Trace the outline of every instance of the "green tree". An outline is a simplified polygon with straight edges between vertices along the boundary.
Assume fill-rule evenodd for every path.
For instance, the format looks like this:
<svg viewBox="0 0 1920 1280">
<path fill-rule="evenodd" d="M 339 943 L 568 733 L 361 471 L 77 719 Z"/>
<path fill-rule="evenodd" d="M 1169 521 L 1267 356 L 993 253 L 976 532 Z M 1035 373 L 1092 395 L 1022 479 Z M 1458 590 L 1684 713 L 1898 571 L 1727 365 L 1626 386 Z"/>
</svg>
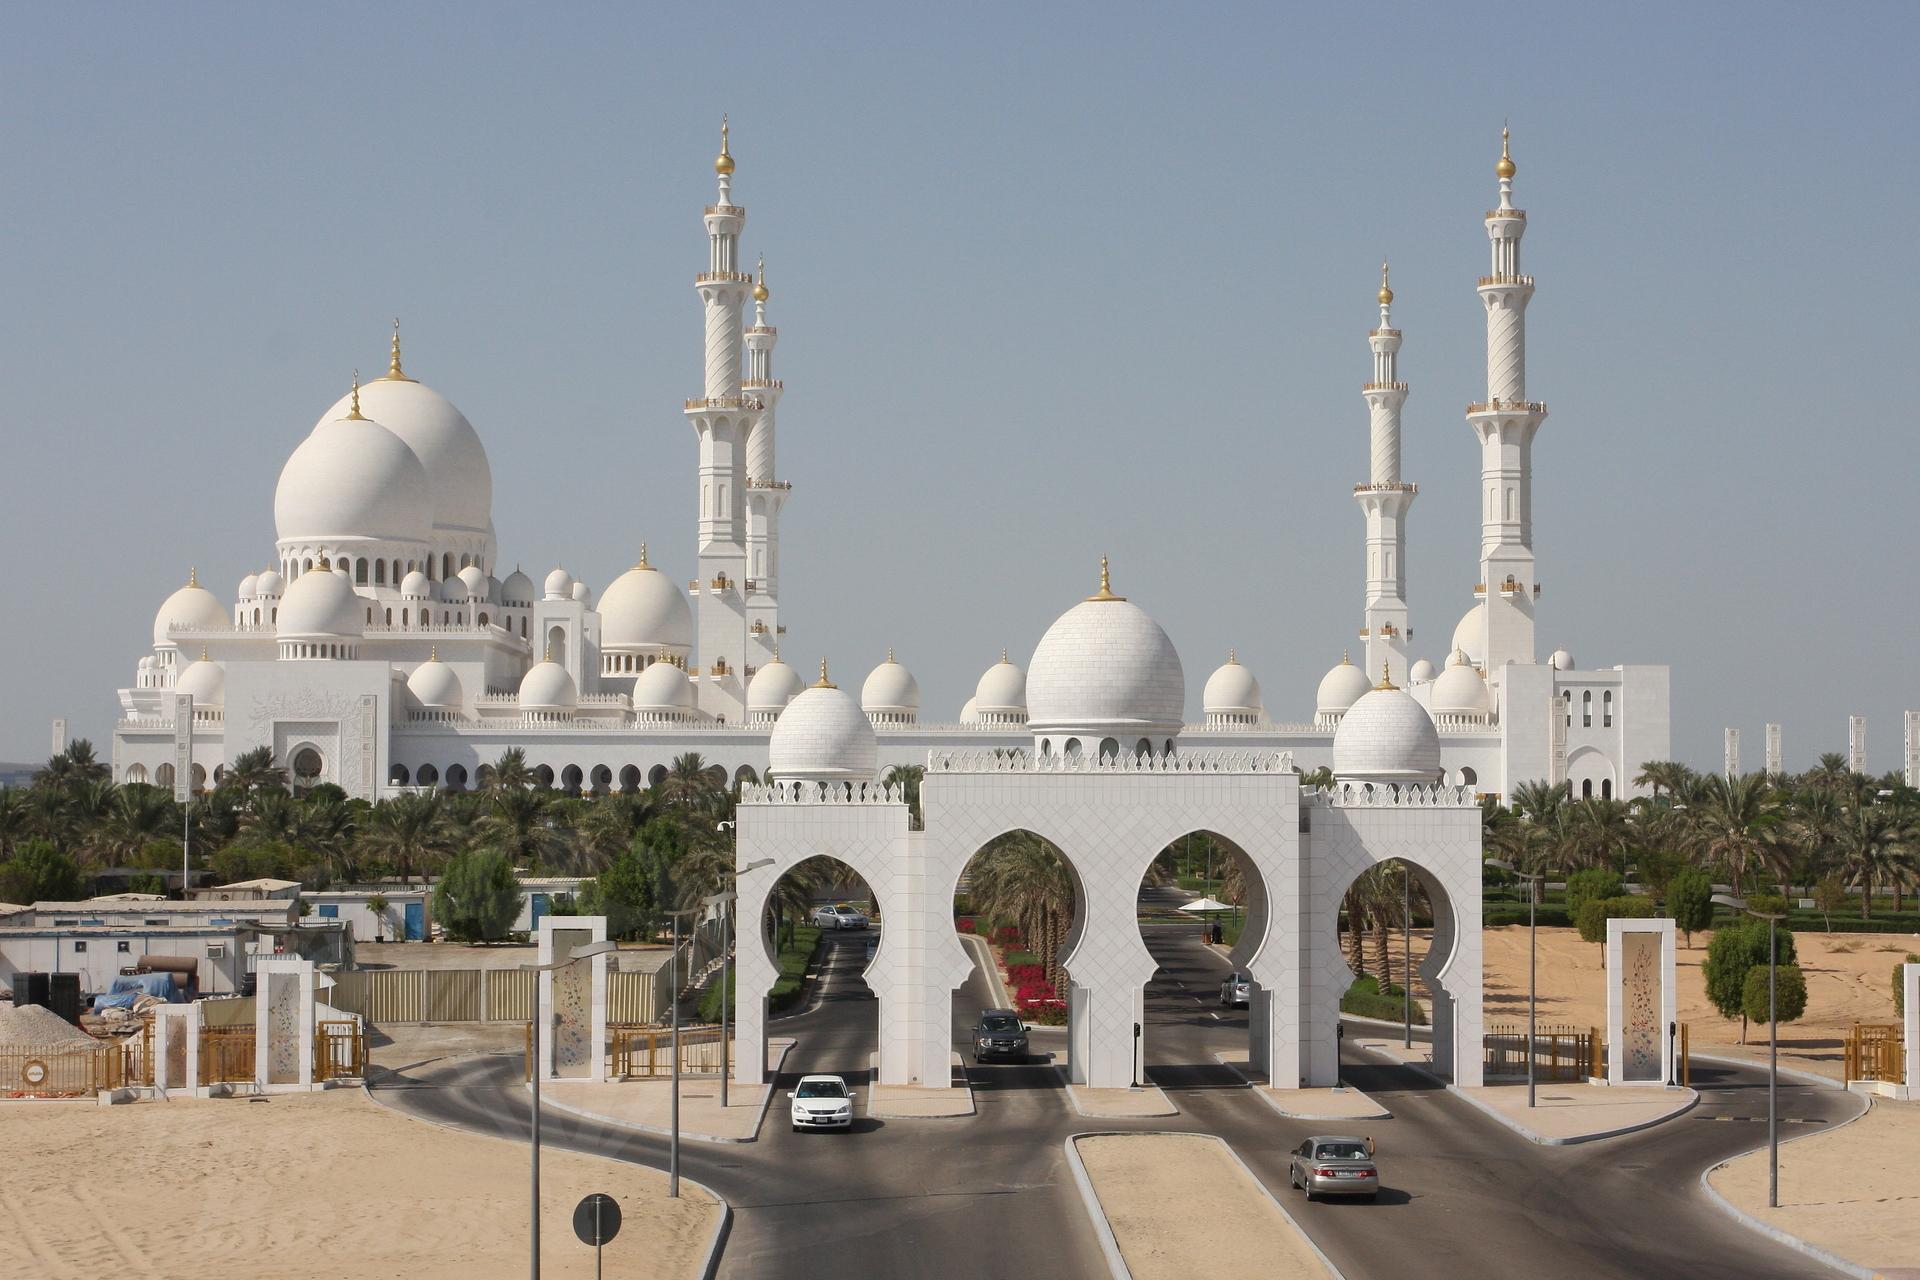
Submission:
<svg viewBox="0 0 1920 1280">
<path fill-rule="evenodd" d="M 490 768 L 487 783 L 488 788 L 495 790 L 518 790 L 532 787 L 534 774 L 527 764 L 524 750 L 516 747 L 507 749 Z"/>
<path fill-rule="evenodd" d="M 882 777 L 882 784 L 889 786 L 898 786 L 909 809 L 911 825 L 917 830 L 921 825 L 920 793 L 926 770 L 924 765 L 913 764 L 891 766 Z"/>
<path fill-rule="evenodd" d="M 1575 918 L 1578 933 L 1583 941 L 1604 945 L 1607 936 L 1609 919 L 1654 918 L 1658 909 L 1651 899 L 1643 896 L 1627 895 L 1602 899 L 1589 899 L 1582 904 Z"/>
<path fill-rule="evenodd" d="M 1757 965 L 1763 969 L 1768 963 L 1769 922 L 1747 918 L 1716 929 L 1710 941 L 1703 969 L 1708 999 L 1725 1019 L 1742 1018 L 1740 1043 L 1745 1043 L 1747 1021 L 1744 1010 L 1744 995 L 1748 972 Z M 1792 964 L 1796 959 L 1794 940 L 1790 930 L 1781 927 L 1777 932 L 1775 964 Z"/>
<path fill-rule="evenodd" d="M 566 860 L 571 847 L 567 833 L 550 811 L 553 793 L 546 789 L 513 787 L 496 790 L 490 797 L 490 812 L 483 829 L 490 844 L 506 853 L 516 865 L 530 868 L 558 864 Z"/>
<path fill-rule="evenodd" d="M 1784 964 L 1772 970 L 1775 987 L 1773 1006 L 1780 1024 L 1796 1021 L 1803 1015 L 1807 1002 L 1807 990 L 1803 972 L 1797 964 Z M 1745 979 L 1742 994 L 1742 1018 L 1763 1024 L 1768 1021 L 1770 1007 L 1769 990 L 1769 968 L 1763 963 L 1750 968 Z"/>
<path fill-rule="evenodd" d="M 287 772 L 275 763 L 271 746 L 261 746 L 241 753 L 228 764 L 222 775 L 219 790 L 226 791 L 244 799 L 260 792 L 274 790 L 285 791 L 288 783 Z"/>
<path fill-rule="evenodd" d="M 262 878 L 285 879 L 299 866 L 300 852 L 290 843 L 267 836 L 247 836 L 223 846 L 214 852 L 209 861 L 217 883 L 226 884 Z"/>
<path fill-rule="evenodd" d="M 1569 917 L 1577 923 L 1586 904 L 1592 901 L 1600 901 L 1621 896 L 1624 891 L 1624 878 L 1612 869 L 1595 867 L 1572 872 L 1566 879 L 1565 899 Z"/>
<path fill-rule="evenodd" d="M 374 809 L 368 822 L 358 835 L 359 851 L 397 871 L 405 882 L 417 874 L 424 877 L 437 868 L 453 851 L 443 819 L 439 793 L 409 793 L 386 800 Z"/>
<path fill-rule="evenodd" d="M 1686 947 L 1691 948 L 1691 933 L 1711 928 L 1713 913 L 1711 878 L 1701 869 L 1685 867 L 1675 872 L 1666 889 L 1666 909 L 1686 936 Z"/>
<path fill-rule="evenodd" d="M 1815 907 L 1822 912 L 1825 929 L 1831 933 L 1833 913 L 1845 905 L 1846 887 L 1844 880 L 1839 875 L 1829 874 L 1819 879 L 1813 887 L 1812 897 Z"/>
<path fill-rule="evenodd" d="M 583 914 L 607 916 L 609 935 L 621 939 L 650 936 L 660 916 L 665 865 L 661 853 L 636 840 L 633 845 L 616 857 L 600 875 L 582 886 L 580 902 Z"/>
<path fill-rule="evenodd" d="M 376 941 L 384 942 L 390 902 L 383 894 L 370 894 L 364 902 L 374 919 L 376 930 Z"/>
<path fill-rule="evenodd" d="M 1701 856 L 1727 869 L 1736 896 L 1742 893 L 1746 873 L 1754 867 L 1768 865 L 1777 843 L 1780 814 L 1778 801 L 1762 773 L 1749 773 L 1730 779 L 1717 773 L 1706 780 L 1704 801 L 1697 816 Z"/>
<path fill-rule="evenodd" d="M 515 922 L 524 900 L 509 854 L 497 848 L 482 848 L 463 853 L 451 859 L 433 891 L 433 915 L 454 939 L 464 941 L 494 941 L 505 937 Z"/>
<path fill-rule="evenodd" d="M 85 879 L 75 860 L 48 840 L 33 837 L 21 843 L 12 859 L 0 866 L 0 900 L 27 906 L 37 902 L 68 902 L 80 900 L 85 896 Z"/>
</svg>

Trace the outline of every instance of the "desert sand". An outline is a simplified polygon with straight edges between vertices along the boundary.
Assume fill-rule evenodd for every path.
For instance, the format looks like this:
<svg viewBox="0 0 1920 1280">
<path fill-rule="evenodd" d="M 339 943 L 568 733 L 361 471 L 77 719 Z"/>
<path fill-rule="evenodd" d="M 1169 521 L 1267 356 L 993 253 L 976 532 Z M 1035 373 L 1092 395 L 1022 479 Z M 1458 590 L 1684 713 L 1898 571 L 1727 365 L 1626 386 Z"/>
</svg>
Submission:
<svg viewBox="0 0 1920 1280">
<path fill-rule="evenodd" d="M 1330 1274 L 1296 1226 L 1273 1204 L 1219 1140 L 1198 1134 L 1127 1134 L 1077 1138 L 1076 1147 L 1131 1274 L 1138 1280 L 1190 1280 L 1197 1274 L 1228 1276 L 1324 1277 Z M 1234 1223 L 1232 1231 L 1220 1231 L 1222 1222 Z"/>
<path fill-rule="evenodd" d="M 101 1276 L 192 1276 L 202 1280 L 355 1276 L 435 1280 L 515 1274 L 527 1266 L 527 1148 L 418 1121 L 372 1102 L 358 1091 L 342 1090 L 258 1100 L 181 1100 L 109 1107 L 74 1103 L 10 1103 L 3 1114 L 8 1175 L 0 1192 L 0 1275 L 66 1280 Z M 593 1251 L 577 1241 L 570 1228 L 573 1207 L 585 1193 L 604 1192 L 619 1200 L 625 1225 L 605 1254 L 611 1274 L 695 1276 L 721 1210 L 709 1197 L 683 1182 L 681 1200 L 667 1200 L 663 1173 L 549 1148 L 542 1156 L 543 1263 L 551 1278 L 593 1276 Z"/>
</svg>

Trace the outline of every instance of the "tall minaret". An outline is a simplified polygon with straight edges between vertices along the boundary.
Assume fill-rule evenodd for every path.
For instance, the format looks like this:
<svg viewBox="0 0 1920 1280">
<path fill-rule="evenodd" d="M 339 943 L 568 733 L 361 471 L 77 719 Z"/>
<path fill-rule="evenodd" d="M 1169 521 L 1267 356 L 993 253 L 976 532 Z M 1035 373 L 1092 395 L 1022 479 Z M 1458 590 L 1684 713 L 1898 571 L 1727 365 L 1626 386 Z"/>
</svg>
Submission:
<svg viewBox="0 0 1920 1280">
<path fill-rule="evenodd" d="M 746 662 L 756 669 L 774 659 L 782 629 L 779 623 L 778 598 L 780 561 L 779 515 L 792 487 L 778 477 L 775 446 L 776 410 L 784 384 L 773 376 L 772 357 L 779 331 L 767 322 L 766 307 L 770 294 L 765 281 L 765 265 L 762 257 L 752 293 L 755 305 L 753 323 L 744 330 L 748 369 L 741 385 L 744 394 L 758 398 L 763 407 L 750 426 L 747 440 L 745 482 L 748 590 L 745 599 L 748 626 Z"/>
<path fill-rule="evenodd" d="M 758 413 L 759 399 L 742 392 L 742 310 L 754 277 L 739 269 L 738 241 L 746 210 L 732 203 L 730 186 L 735 164 L 730 152 L 728 126 L 723 116 L 721 151 L 713 162 L 718 180 L 718 201 L 704 210 L 704 221 L 709 240 L 709 264 L 695 279 L 705 312 L 705 380 L 702 396 L 685 401 L 685 412 L 699 436 L 698 578 L 693 584 L 698 665 L 693 669 L 699 709 L 731 723 L 745 722 L 745 664 L 748 659 L 745 597 L 746 551 L 744 447 Z"/>
<path fill-rule="evenodd" d="M 1401 412 L 1409 389 L 1398 377 L 1397 356 L 1403 336 L 1391 324 L 1390 308 L 1394 295 L 1389 284 L 1387 264 L 1383 261 L 1379 294 L 1380 325 L 1368 335 L 1373 359 L 1372 375 L 1362 388 L 1371 416 L 1371 460 L 1369 481 L 1353 489 L 1367 520 L 1365 624 L 1359 634 L 1365 642 L 1364 671 L 1381 670 L 1404 686 L 1408 678 L 1408 608 L 1405 596 L 1405 519 L 1418 487 L 1402 481 L 1400 464 Z"/>
<path fill-rule="evenodd" d="M 1528 401 L 1525 376 L 1525 311 L 1534 291 L 1533 278 L 1521 272 L 1519 252 L 1527 215 L 1512 205 L 1512 179 L 1517 169 L 1509 153 L 1507 132 L 1503 127 L 1501 156 L 1498 162 L 1499 206 L 1484 216 L 1491 247 L 1491 271 L 1477 286 L 1487 314 L 1487 401 L 1468 406 L 1467 418 L 1481 444 L 1482 480 L 1480 501 L 1482 514 L 1481 580 L 1475 591 L 1484 599 L 1484 663 L 1489 680 L 1497 682 L 1503 664 L 1534 662 L 1534 604 L 1539 591 L 1531 542 L 1531 449 L 1534 436 L 1547 411 L 1544 404 Z"/>
</svg>

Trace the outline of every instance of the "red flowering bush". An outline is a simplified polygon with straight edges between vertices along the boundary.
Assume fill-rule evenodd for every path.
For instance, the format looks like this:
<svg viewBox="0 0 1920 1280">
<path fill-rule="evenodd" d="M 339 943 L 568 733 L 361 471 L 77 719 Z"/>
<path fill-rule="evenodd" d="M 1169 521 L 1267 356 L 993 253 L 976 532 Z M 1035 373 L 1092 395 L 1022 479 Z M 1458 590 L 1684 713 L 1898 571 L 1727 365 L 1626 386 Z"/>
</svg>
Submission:
<svg viewBox="0 0 1920 1280">
<path fill-rule="evenodd" d="M 996 929 L 992 937 L 993 942 L 1004 947 L 1019 947 L 1022 943 L 1022 932 L 1017 926 L 1006 925 Z"/>
<path fill-rule="evenodd" d="M 1021 986 L 1046 980 L 1045 970 L 1039 964 L 1022 964 L 1010 966 L 1007 971 L 1007 980 L 1016 986 Z"/>
<path fill-rule="evenodd" d="M 963 916 L 956 919 L 956 928 L 958 932 L 965 934 L 972 934 L 976 931 L 974 918 L 967 916 Z"/>
</svg>

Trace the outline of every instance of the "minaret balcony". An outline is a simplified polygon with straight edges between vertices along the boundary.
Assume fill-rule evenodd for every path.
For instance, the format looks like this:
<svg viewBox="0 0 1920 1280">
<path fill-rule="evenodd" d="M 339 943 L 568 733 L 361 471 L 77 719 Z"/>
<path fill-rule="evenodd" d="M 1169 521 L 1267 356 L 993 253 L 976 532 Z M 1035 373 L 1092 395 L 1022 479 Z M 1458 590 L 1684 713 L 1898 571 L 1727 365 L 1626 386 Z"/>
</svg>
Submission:
<svg viewBox="0 0 1920 1280">
<path fill-rule="evenodd" d="M 1468 415 L 1503 413 L 1510 414 L 1535 414 L 1544 415 L 1548 410 L 1544 402 L 1506 401 L 1496 398 L 1486 402 L 1473 402 L 1468 405 L 1466 411 Z"/>
<path fill-rule="evenodd" d="M 1484 221 L 1503 220 L 1515 220 L 1525 222 L 1528 216 L 1524 210 L 1512 208 L 1500 210 L 1486 211 Z"/>
<path fill-rule="evenodd" d="M 1354 485 L 1353 490 L 1355 494 L 1370 493 L 1402 493 L 1415 496 L 1419 490 L 1417 484 L 1405 482 L 1377 482 L 1375 483 L 1363 483 Z"/>
<path fill-rule="evenodd" d="M 746 284 L 754 283 L 751 273 L 734 272 L 702 272 L 696 275 L 696 284 L 719 283 Z"/>
<path fill-rule="evenodd" d="M 783 390 L 783 381 L 776 379 L 743 379 L 741 385 L 743 389 L 760 390 Z"/>
<path fill-rule="evenodd" d="M 1363 384 L 1363 392 L 1384 391 L 1406 392 L 1409 388 L 1409 384 L 1403 381 L 1370 381 Z"/>
<path fill-rule="evenodd" d="M 717 204 L 704 207 L 705 216 L 736 217 L 744 217 L 746 211 L 744 207 L 728 204 Z"/>
<path fill-rule="evenodd" d="M 1535 279 L 1530 275 L 1501 273 L 1479 277 L 1478 287 L 1508 286 L 1533 288 Z"/>
<path fill-rule="evenodd" d="M 690 398 L 684 401 L 685 410 L 690 412 L 709 410 L 750 410 L 757 411 L 764 408 L 763 403 L 755 397 L 743 395 L 725 395 L 714 397 Z"/>
<path fill-rule="evenodd" d="M 1402 331 L 1394 328 L 1390 328 L 1383 327 L 1369 331 L 1369 337 L 1385 337 L 1398 338 L 1402 336 Z"/>
<path fill-rule="evenodd" d="M 792 482 L 749 477 L 746 482 L 746 487 L 750 489 L 788 491 L 792 489 Z"/>
<path fill-rule="evenodd" d="M 750 336 L 759 335 L 777 335 L 777 328 L 773 326 L 761 325 L 754 325 L 743 328 L 743 334 Z"/>
</svg>

